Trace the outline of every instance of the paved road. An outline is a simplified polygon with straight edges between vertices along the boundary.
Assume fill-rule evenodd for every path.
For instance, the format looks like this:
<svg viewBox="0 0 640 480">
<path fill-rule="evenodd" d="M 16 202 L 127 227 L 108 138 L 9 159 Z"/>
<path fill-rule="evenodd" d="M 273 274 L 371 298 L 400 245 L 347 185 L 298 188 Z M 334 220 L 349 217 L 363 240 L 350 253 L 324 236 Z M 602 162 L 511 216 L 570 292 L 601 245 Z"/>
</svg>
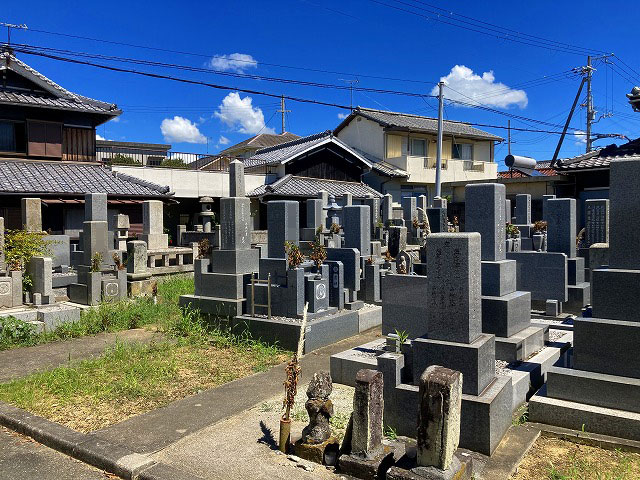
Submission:
<svg viewBox="0 0 640 480">
<path fill-rule="evenodd" d="M 0 480 L 104 480 L 112 477 L 96 469 L 40 444 L 28 438 L 0 427 Z"/>
</svg>

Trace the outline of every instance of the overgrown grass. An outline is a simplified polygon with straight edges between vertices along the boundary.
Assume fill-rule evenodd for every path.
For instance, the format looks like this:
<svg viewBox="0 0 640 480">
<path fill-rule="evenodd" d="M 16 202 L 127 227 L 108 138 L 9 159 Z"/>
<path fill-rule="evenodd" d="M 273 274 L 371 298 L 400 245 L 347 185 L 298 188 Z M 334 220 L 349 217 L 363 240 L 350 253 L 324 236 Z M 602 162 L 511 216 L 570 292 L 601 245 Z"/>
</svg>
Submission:
<svg viewBox="0 0 640 480">
<path fill-rule="evenodd" d="M 153 324 L 164 330 L 170 330 L 184 321 L 183 314 L 178 306 L 178 299 L 180 295 L 193 292 L 194 286 L 193 278 L 185 275 L 178 275 L 161 279 L 158 284 L 158 301 L 155 305 L 151 298 L 145 297 L 113 303 L 104 303 L 95 308 L 82 311 L 80 320 L 59 325 L 54 331 L 36 333 L 33 326 L 11 317 L 0 319 L 0 351 L 19 346 L 31 346 L 57 340 L 73 338 L 105 332 L 113 332 L 142 327 Z M 192 324 L 191 319 L 185 319 L 188 325 Z"/>
</svg>

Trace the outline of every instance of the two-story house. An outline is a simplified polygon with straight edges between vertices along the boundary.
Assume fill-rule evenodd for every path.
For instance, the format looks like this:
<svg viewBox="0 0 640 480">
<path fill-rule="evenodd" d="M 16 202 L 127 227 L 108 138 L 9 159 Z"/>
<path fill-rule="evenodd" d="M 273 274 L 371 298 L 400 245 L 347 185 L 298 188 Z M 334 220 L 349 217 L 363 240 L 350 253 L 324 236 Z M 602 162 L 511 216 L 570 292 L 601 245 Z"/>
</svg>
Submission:
<svg viewBox="0 0 640 480">
<path fill-rule="evenodd" d="M 146 199 L 169 199 L 169 188 L 111 171 L 96 159 L 96 127 L 119 115 L 121 111 L 113 104 L 96 100 L 69 91 L 18 59 L 9 48 L 0 49 L 0 217 L 5 218 L 5 228 L 18 229 L 22 227 L 21 198 L 32 197 L 41 199 L 43 229 L 74 236 L 81 229 L 84 218 L 84 193 L 107 193 L 110 213 L 129 214 L 133 230 L 142 228 L 142 201 Z"/>
<path fill-rule="evenodd" d="M 358 107 L 334 130 L 334 134 L 341 140 L 362 154 L 371 162 L 385 167 L 393 175 L 381 174 L 380 169 L 373 168 L 362 178 L 365 182 L 383 194 L 390 193 L 396 203 L 403 197 L 425 195 L 430 199 L 435 193 L 435 186 L 437 135 L 437 119 L 428 117 Z M 447 184 L 453 182 L 497 179 L 497 165 L 494 161 L 494 146 L 496 142 L 502 142 L 502 138 L 473 127 L 466 123 L 448 120 L 444 122 L 441 178 L 443 195 L 450 193 Z"/>
</svg>

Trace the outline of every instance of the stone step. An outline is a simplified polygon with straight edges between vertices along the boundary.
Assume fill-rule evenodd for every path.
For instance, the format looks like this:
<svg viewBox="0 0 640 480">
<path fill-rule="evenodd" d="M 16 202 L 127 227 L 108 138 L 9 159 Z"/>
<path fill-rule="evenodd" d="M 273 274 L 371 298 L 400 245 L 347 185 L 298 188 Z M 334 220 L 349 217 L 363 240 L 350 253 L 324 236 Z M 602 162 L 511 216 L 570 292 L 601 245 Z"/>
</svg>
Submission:
<svg viewBox="0 0 640 480">
<path fill-rule="evenodd" d="M 541 349 L 544 345 L 544 329 L 540 327 L 530 326 L 509 337 L 496 337 L 495 354 L 495 359 L 502 360 L 509 362 L 520 361 L 526 361 L 530 355 Z"/>
</svg>

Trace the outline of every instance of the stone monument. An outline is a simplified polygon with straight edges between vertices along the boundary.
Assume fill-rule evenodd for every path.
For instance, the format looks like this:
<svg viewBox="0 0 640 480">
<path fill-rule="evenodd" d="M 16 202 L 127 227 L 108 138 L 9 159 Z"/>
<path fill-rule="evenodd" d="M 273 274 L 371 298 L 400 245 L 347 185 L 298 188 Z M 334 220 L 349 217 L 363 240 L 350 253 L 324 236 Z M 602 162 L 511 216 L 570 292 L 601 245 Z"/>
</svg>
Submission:
<svg viewBox="0 0 640 480">
<path fill-rule="evenodd" d="M 168 248 L 168 234 L 164 233 L 163 213 L 164 209 L 163 201 L 158 200 L 147 200 L 143 202 L 143 233 L 139 239 L 146 242 L 148 250 L 159 250 Z"/>
<path fill-rule="evenodd" d="M 529 418 L 533 421 L 579 430 L 640 441 L 640 356 L 636 353 L 640 339 L 640 310 L 638 302 L 640 295 L 640 260 L 637 253 L 640 248 L 640 215 L 640 197 L 637 190 L 637 183 L 640 176 L 640 161 L 636 159 L 611 160 L 610 169 L 610 254 L 609 268 L 595 269 L 592 273 L 593 301 L 592 317 L 574 319 L 573 362 L 569 367 L 554 366 L 548 372 L 547 385 L 531 398 L 529 406 Z"/>
<path fill-rule="evenodd" d="M 467 232 L 475 231 L 481 233 L 482 305 L 482 332 L 496 335 L 496 358 L 510 362 L 525 360 L 531 354 L 544 346 L 544 332 L 542 328 L 531 326 L 531 292 L 516 291 L 516 260 L 506 260 L 505 241 L 505 201 L 506 189 L 503 184 L 470 184 L 465 187 L 465 228 Z"/>
</svg>

